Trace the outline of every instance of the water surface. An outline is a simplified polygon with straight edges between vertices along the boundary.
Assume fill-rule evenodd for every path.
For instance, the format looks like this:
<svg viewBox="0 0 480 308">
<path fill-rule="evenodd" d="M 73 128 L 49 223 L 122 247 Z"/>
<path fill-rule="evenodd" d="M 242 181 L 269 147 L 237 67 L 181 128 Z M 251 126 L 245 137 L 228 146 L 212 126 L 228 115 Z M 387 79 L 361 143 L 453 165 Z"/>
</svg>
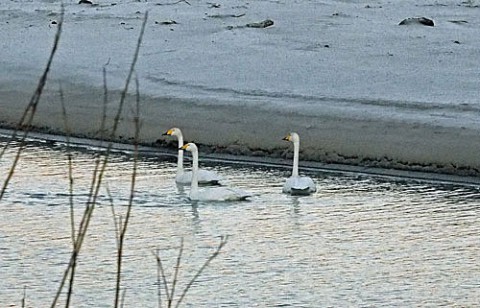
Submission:
<svg viewBox="0 0 480 308">
<path fill-rule="evenodd" d="M 464 186 L 381 179 L 362 175 L 342 175 L 318 172 L 309 173 L 318 184 L 318 193 L 307 197 L 291 197 L 281 193 L 282 184 L 290 170 L 280 168 L 206 163 L 200 165 L 223 174 L 225 184 L 249 190 L 257 195 L 250 201 L 216 204 L 202 203 L 192 204 L 188 199 L 188 188 L 180 189 L 174 184 L 175 160 L 143 156 L 139 163 L 133 213 L 127 233 L 123 285 L 125 289 L 125 307 L 157 307 L 157 268 L 153 252 L 159 248 L 169 278 L 172 277 L 180 242 L 184 238 L 184 252 L 177 289 L 181 290 L 219 243 L 221 235 L 229 235 L 228 243 L 192 288 L 185 299 L 186 307 L 323 307 L 368 306 L 372 307 L 413 306 L 475 306 L 480 300 L 480 195 L 477 189 Z M 63 145 L 29 142 L 6 195 L 0 205 L 0 306 L 20 305 L 25 287 L 27 307 L 43 307 L 50 305 L 69 257 L 71 246 L 71 232 L 68 181 L 67 149 Z M 116 216 L 124 215 L 128 201 L 133 160 L 131 155 L 118 153 L 112 156 L 87 238 L 80 257 L 72 307 L 112 307 L 115 281 L 115 230 L 111 203 L 107 186 L 112 197 Z M 73 155 L 75 220 L 77 225 L 87 199 L 97 152 L 75 149 Z M 0 171 L 5 175 L 16 149 L 15 144 L 0 161 Z"/>
</svg>

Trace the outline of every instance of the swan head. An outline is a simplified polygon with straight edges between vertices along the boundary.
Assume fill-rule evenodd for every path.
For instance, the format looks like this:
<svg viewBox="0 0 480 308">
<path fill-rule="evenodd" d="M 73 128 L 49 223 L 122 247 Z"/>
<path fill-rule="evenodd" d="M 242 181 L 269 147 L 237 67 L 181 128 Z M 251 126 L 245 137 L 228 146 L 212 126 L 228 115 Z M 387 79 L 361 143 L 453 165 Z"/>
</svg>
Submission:
<svg viewBox="0 0 480 308">
<path fill-rule="evenodd" d="M 180 129 L 175 127 L 170 129 L 166 132 L 162 134 L 164 135 L 175 136 L 182 136 L 182 133 Z"/>
<path fill-rule="evenodd" d="M 186 144 L 179 148 L 179 149 L 188 151 L 189 152 L 197 152 L 198 150 L 197 146 L 193 143 L 188 143 Z"/>
<path fill-rule="evenodd" d="M 283 140 L 291 142 L 299 142 L 300 139 L 298 134 L 294 132 L 292 132 L 290 133 L 281 140 Z"/>
</svg>

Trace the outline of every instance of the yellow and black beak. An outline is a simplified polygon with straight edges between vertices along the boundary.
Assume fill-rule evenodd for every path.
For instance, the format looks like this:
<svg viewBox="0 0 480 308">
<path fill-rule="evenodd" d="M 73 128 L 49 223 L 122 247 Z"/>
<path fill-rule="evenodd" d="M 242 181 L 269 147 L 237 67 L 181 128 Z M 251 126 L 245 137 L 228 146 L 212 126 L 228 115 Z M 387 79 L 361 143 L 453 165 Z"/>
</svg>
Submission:
<svg viewBox="0 0 480 308">
<path fill-rule="evenodd" d="M 282 140 L 289 141 L 291 141 L 291 135 L 289 134 L 282 139 Z"/>
<path fill-rule="evenodd" d="M 179 147 L 179 149 L 184 150 L 186 150 L 188 148 L 189 144 L 186 144 L 181 147 Z"/>
<path fill-rule="evenodd" d="M 168 135 L 172 135 L 173 134 L 173 130 L 171 129 L 168 130 L 168 131 L 162 134 L 163 136 Z"/>
</svg>

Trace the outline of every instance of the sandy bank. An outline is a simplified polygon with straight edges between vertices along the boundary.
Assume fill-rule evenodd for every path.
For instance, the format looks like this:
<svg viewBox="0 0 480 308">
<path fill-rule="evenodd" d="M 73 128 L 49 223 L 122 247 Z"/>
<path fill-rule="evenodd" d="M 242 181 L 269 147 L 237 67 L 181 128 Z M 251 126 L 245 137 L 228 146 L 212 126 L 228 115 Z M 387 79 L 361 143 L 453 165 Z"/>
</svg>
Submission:
<svg viewBox="0 0 480 308">
<path fill-rule="evenodd" d="M 342 1 L 254 2 L 238 1 L 215 8 L 206 0 L 187 5 L 182 2 L 139 2 L 126 0 L 92 6 L 83 6 L 73 2 L 65 5 L 65 26 L 60 45 L 34 124 L 38 129 L 59 133 L 65 132 L 58 90 L 60 82 L 64 91 L 69 124 L 75 135 L 97 139 L 103 110 L 102 67 L 108 61 L 109 97 L 107 121 L 111 124 L 119 94 L 132 56 L 143 12 L 149 9 L 150 17 L 137 66 L 142 96 L 142 143 L 168 145 L 160 135 L 173 125 L 182 128 L 187 139 L 203 144 L 201 151 L 263 157 L 283 157 L 291 155 L 289 145 L 280 140 L 285 133 L 296 130 L 301 136 L 302 159 L 319 162 L 425 171 L 463 175 L 478 175 L 480 168 L 480 105 L 478 99 L 478 52 L 480 45 L 478 40 L 479 10 L 452 0 L 440 5 L 435 0 L 419 6 L 415 1 L 394 2 L 380 1 L 369 5 Z M 0 4 L 0 16 L 6 21 L 1 35 L 0 80 L 0 123 L 7 128 L 14 125 L 28 102 L 47 59 L 55 31 L 59 8 L 57 4 L 34 0 L 28 3 L 9 2 Z M 133 136 L 132 111 L 134 99 L 130 95 L 116 139 L 124 141 Z M 435 19 L 435 27 L 406 27 L 397 25 L 401 19 L 424 14 Z M 249 29 L 239 26 L 271 17 L 275 25 L 266 29 Z M 163 25 L 164 20 L 176 20 L 175 24 Z"/>
<path fill-rule="evenodd" d="M 299 114 L 294 111 L 281 109 L 274 111 L 260 106 L 250 107 L 241 103 L 224 105 L 220 103 L 212 107 L 211 100 L 207 106 L 200 101 L 184 101 L 176 99 L 161 99 L 143 96 L 141 102 L 142 123 L 141 138 L 143 144 L 173 146 L 171 138 L 160 136 L 169 128 L 175 126 L 181 127 L 188 141 L 194 141 L 202 145 L 203 153 L 222 153 L 249 156 L 286 157 L 291 156 L 291 148 L 280 139 L 289 131 L 295 130 L 301 135 L 302 159 L 319 162 L 374 167 L 464 175 L 477 175 L 480 168 L 478 157 L 480 150 L 479 132 L 471 129 L 437 126 L 397 121 L 386 121 Z M 98 138 L 100 125 L 103 115 L 103 89 L 81 85 L 63 84 L 67 104 L 68 122 L 75 135 L 90 138 Z M 44 93 L 34 124 L 38 130 L 55 133 L 65 133 L 58 90 L 49 86 Z M 20 116 L 33 88 L 22 84 L 21 89 L 13 87 L 3 88 L 0 92 L 2 96 L 0 120 L 4 127 L 12 127 Z M 132 110 L 135 98 L 130 96 L 118 130 L 117 141 L 128 142 L 133 136 Z M 111 91 L 107 117 L 108 128 L 113 122 L 114 112 L 118 103 L 119 92 Z"/>
</svg>

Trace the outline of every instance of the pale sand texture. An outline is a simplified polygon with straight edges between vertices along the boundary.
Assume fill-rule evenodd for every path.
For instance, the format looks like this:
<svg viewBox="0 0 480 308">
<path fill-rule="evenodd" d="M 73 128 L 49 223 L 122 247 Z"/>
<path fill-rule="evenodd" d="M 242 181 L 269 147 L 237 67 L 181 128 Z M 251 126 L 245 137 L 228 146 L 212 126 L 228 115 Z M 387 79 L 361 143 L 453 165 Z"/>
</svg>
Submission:
<svg viewBox="0 0 480 308">
<path fill-rule="evenodd" d="M 177 5 L 160 6 L 132 1 L 118 1 L 116 6 L 83 7 L 73 3 L 67 3 L 65 28 L 58 53 L 34 123 L 36 127 L 56 133 L 65 131 L 58 91 L 60 80 L 64 91 L 69 124 L 75 135 L 96 138 L 103 110 L 101 66 L 108 62 L 109 93 L 108 120 L 111 125 L 125 73 L 130 64 L 143 10 L 150 9 L 150 17 L 137 68 L 140 79 L 142 98 L 142 142 L 155 143 L 168 128 L 175 126 L 182 128 L 187 139 L 205 145 L 201 150 L 247 155 L 280 157 L 291 154 L 290 146 L 280 140 L 289 130 L 300 133 L 303 160 L 474 175 L 480 170 L 479 77 L 477 66 L 479 57 L 478 20 L 479 10 L 453 1 L 438 6 L 433 0 L 420 7 L 413 0 L 399 4 L 382 1 L 370 6 L 347 1 L 306 1 L 293 4 L 267 1 L 248 2 L 238 1 L 231 5 L 223 4 L 223 11 L 215 11 L 203 1 L 181 6 Z M 10 127 L 15 124 L 30 98 L 47 59 L 55 30 L 50 21 L 58 16 L 58 3 L 37 1 L 25 3 L 15 1 L 0 4 L 0 14 L 6 21 L 2 35 L 0 67 L 0 123 Z M 397 25 L 400 20 L 417 14 L 435 15 L 437 25 L 433 28 L 422 27 L 406 28 Z M 134 97 L 129 97 L 118 135 L 125 141 L 133 136 L 132 112 Z M 238 29 L 228 30 L 227 26 L 262 20 L 266 17 L 276 20 L 275 26 L 268 29 Z M 232 19 L 208 18 L 206 14 L 246 13 L 245 17 Z M 178 20 L 178 25 L 166 28 L 154 22 L 168 19 Z"/>
<path fill-rule="evenodd" d="M 142 121 L 141 140 L 147 144 L 153 144 L 159 139 L 172 140 L 161 136 L 168 128 L 176 126 L 181 127 L 187 140 L 210 146 L 210 149 L 202 148 L 206 152 L 231 153 L 240 155 L 271 156 L 277 157 L 291 154 L 291 148 L 281 139 L 288 131 L 295 130 L 301 135 L 302 160 L 392 168 L 472 175 L 476 173 L 475 169 L 480 169 L 478 155 L 480 148 L 479 132 L 477 130 L 425 125 L 412 123 L 375 121 L 366 119 L 356 119 L 337 117 L 300 115 L 290 111 L 281 109 L 274 112 L 242 105 L 219 105 L 214 107 L 182 102 L 174 99 L 166 101 L 143 96 L 142 101 Z M 98 138 L 103 109 L 103 89 L 87 88 L 83 86 L 62 84 L 68 104 L 68 122 L 75 135 L 87 137 Z M 38 128 L 56 133 L 64 133 L 65 129 L 58 91 L 49 87 L 44 94 L 34 124 Z M 1 121 L 8 126 L 13 125 L 12 119 L 18 119 L 33 90 L 21 83 L 23 91 L 1 91 Z M 135 97 L 129 96 L 118 134 L 119 140 L 124 141 L 133 137 L 132 111 Z M 119 93 L 110 93 L 107 122 L 111 125 L 115 108 L 118 103 Z M 12 84 L 9 89 L 15 88 Z"/>
</svg>

